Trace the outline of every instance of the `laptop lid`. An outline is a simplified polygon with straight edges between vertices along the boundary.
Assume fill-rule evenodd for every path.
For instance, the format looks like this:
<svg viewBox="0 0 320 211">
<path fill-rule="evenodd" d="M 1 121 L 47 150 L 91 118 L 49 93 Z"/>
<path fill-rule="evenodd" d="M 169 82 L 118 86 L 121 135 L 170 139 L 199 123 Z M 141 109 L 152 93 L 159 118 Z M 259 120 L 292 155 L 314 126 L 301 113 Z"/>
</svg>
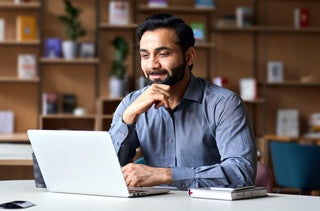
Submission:
<svg viewBox="0 0 320 211">
<path fill-rule="evenodd" d="M 48 190 L 52 192 L 58 192 L 99 195 L 112 196 L 129 197 L 135 195 L 144 195 L 148 194 L 139 191 L 130 195 L 122 174 L 121 168 L 109 133 L 105 131 L 85 131 L 63 130 L 28 130 L 28 135 Z M 154 193 L 163 193 L 169 190 L 158 190 Z"/>
</svg>

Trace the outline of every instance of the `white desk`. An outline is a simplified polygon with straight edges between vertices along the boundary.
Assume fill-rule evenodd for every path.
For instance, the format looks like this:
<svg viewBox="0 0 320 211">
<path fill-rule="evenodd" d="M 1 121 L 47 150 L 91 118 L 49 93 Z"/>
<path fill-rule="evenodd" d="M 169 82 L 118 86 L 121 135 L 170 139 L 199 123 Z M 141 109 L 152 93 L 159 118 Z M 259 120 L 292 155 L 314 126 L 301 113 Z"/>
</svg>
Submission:
<svg viewBox="0 0 320 211">
<path fill-rule="evenodd" d="M 0 203 L 16 200 L 29 200 L 37 205 L 26 210 L 35 210 L 48 211 L 52 210 L 67 211 L 75 210 L 79 211 L 86 210 L 84 211 L 92 210 L 96 211 L 103 210 L 116 210 L 125 211 L 142 210 L 155 211 L 159 210 L 172 211 L 178 211 L 194 210 L 198 211 L 209 210 L 223 211 L 227 210 L 238 211 L 236 210 L 247 211 L 262 211 L 266 210 L 270 211 L 285 210 L 295 211 L 308 210 L 319 210 L 320 202 L 320 197 L 310 196 L 306 196 L 271 194 L 267 197 L 235 201 L 230 201 L 214 200 L 190 198 L 185 191 L 172 191 L 168 194 L 133 198 L 123 198 L 96 196 L 70 194 L 52 193 L 46 191 L 46 189 L 38 189 L 34 187 L 34 181 L 30 180 L 23 181 L 0 181 Z"/>
</svg>

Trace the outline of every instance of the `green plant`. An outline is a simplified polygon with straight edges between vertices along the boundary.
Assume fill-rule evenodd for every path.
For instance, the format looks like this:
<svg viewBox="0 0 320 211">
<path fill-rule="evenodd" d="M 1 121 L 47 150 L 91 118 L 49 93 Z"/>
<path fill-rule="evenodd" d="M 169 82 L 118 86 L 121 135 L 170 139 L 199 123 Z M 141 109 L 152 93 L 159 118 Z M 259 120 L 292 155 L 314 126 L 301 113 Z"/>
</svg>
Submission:
<svg viewBox="0 0 320 211">
<path fill-rule="evenodd" d="M 111 76 L 115 76 L 119 79 L 124 79 L 125 77 L 127 67 L 124 63 L 128 55 L 129 47 L 128 48 L 129 45 L 128 44 L 123 37 L 119 36 L 117 36 L 112 42 L 112 43 L 115 48 L 114 60 L 112 62 L 112 66 L 109 72 L 109 73 Z"/>
<path fill-rule="evenodd" d="M 86 33 L 86 31 L 85 30 L 81 28 L 81 24 L 78 18 L 78 17 L 81 12 L 78 8 L 76 8 L 72 5 L 70 1 L 66 0 L 64 1 L 65 5 L 65 15 L 59 16 L 59 20 L 63 22 L 65 24 L 66 28 L 66 33 L 69 38 L 74 41 L 76 41 L 78 37 L 84 36 Z"/>
</svg>

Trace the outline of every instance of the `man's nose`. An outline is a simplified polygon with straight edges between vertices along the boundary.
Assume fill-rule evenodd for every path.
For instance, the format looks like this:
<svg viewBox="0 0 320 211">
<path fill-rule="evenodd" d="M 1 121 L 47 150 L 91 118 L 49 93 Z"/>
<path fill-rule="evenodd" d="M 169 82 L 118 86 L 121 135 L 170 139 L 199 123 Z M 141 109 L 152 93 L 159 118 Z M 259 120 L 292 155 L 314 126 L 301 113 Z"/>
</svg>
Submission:
<svg viewBox="0 0 320 211">
<path fill-rule="evenodd" d="M 155 69 L 159 69 L 160 67 L 160 63 L 157 57 L 155 56 L 150 56 L 148 61 L 147 68 L 151 70 Z"/>
</svg>

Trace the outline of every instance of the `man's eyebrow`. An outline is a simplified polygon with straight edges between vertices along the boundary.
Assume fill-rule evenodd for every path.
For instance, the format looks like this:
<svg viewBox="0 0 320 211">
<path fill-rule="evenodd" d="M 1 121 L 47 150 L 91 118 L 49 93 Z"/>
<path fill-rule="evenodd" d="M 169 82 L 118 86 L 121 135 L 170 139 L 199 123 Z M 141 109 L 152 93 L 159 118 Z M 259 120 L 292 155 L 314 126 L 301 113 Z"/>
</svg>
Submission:
<svg viewBox="0 0 320 211">
<path fill-rule="evenodd" d="M 168 50 L 173 50 L 171 48 L 164 46 L 162 46 L 157 48 L 156 47 L 155 51 Z M 147 50 L 145 49 L 141 49 L 138 51 L 143 52 L 147 52 Z"/>
<path fill-rule="evenodd" d="M 162 47 L 159 47 L 155 49 L 156 51 L 167 50 L 173 50 L 171 48 L 164 46 L 160 46 Z"/>
</svg>

